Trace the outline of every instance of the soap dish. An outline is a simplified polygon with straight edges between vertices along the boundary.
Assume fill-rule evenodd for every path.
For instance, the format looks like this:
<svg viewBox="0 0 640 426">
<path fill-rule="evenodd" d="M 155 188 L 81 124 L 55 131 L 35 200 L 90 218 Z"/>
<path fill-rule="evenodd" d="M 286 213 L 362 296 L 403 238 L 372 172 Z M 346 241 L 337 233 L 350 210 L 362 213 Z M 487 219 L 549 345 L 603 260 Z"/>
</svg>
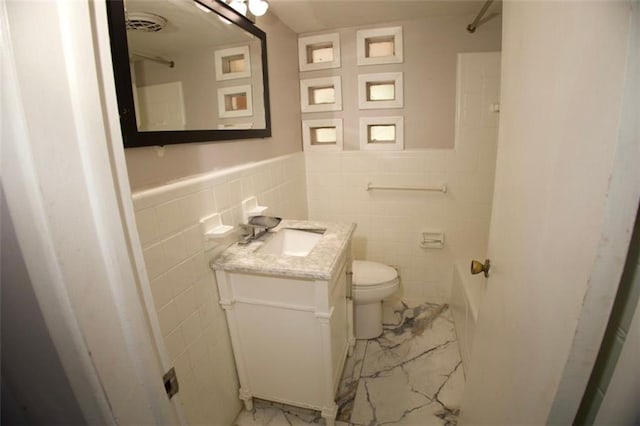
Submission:
<svg viewBox="0 0 640 426">
<path fill-rule="evenodd" d="M 257 203 L 257 198 L 253 196 L 242 201 L 242 209 L 243 223 L 247 224 L 250 217 L 264 215 L 262 214 L 269 209 L 265 206 L 259 206 Z"/>
<path fill-rule="evenodd" d="M 226 225 L 222 224 L 221 217 L 219 213 L 215 213 L 213 214 L 201 219 L 200 222 L 202 233 L 207 240 L 212 239 L 220 239 L 225 237 L 229 235 L 234 230 L 234 226 Z"/>
</svg>

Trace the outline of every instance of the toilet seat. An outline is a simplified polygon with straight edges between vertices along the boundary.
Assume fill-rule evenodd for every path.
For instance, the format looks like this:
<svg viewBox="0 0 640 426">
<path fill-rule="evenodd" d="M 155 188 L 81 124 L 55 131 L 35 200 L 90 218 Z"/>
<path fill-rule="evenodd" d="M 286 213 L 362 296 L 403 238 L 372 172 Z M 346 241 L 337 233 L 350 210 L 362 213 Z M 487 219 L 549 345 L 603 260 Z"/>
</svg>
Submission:
<svg viewBox="0 0 640 426">
<path fill-rule="evenodd" d="M 399 280 L 397 271 L 393 268 L 387 265 L 370 261 L 366 261 L 354 260 L 352 266 L 353 275 L 352 282 L 355 305 L 374 303 L 378 303 L 394 293 L 397 289 L 399 285 Z"/>
<path fill-rule="evenodd" d="M 352 264 L 353 277 L 352 281 L 354 288 L 360 288 L 365 289 L 373 287 L 385 287 L 388 285 L 395 285 L 398 279 L 397 271 L 393 268 L 387 265 L 376 262 L 359 260 L 354 260 Z"/>
</svg>

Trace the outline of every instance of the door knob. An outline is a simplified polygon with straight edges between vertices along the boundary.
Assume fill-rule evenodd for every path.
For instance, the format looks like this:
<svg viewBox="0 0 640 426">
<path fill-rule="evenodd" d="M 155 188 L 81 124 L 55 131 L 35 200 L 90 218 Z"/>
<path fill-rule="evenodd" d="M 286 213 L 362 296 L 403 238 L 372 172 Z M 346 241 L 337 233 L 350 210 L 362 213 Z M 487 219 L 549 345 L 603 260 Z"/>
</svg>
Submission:
<svg viewBox="0 0 640 426">
<path fill-rule="evenodd" d="M 485 264 L 483 264 L 476 260 L 472 260 L 470 271 L 471 269 L 471 274 L 479 274 L 480 272 L 484 272 L 484 276 L 488 278 L 490 267 L 490 260 L 486 259 L 484 263 Z"/>
</svg>

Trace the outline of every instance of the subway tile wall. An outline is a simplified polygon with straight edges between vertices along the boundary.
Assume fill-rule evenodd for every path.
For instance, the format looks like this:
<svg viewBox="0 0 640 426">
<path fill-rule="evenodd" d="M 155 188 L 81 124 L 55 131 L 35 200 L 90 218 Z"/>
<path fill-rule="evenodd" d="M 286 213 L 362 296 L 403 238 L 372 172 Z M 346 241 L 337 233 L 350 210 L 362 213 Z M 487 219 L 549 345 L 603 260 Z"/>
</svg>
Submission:
<svg viewBox="0 0 640 426">
<path fill-rule="evenodd" d="M 500 54 L 494 53 L 461 53 L 458 58 L 457 111 L 455 149 L 375 152 L 350 151 L 336 152 L 305 152 L 307 176 L 307 193 L 310 219 L 354 222 L 358 224 L 353 245 L 355 258 L 382 262 L 399 267 L 403 297 L 441 303 L 449 301 L 454 262 L 468 263 L 473 258 L 484 260 L 487 249 L 494 179 L 498 125 L 498 113 L 490 110 L 499 100 Z M 368 182 L 380 185 L 404 186 L 448 186 L 448 193 L 434 192 L 366 190 Z M 421 231 L 444 231 L 445 244 L 443 249 L 427 249 L 420 247 Z"/>
<path fill-rule="evenodd" d="M 242 406 L 238 397 L 238 383 L 224 311 L 220 308 L 214 274 L 208 267 L 208 261 L 214 254 L 215 247 L 205 245 L 199 226 L 199 219 L 215 212 L 221 213 L 223 223 L 236 226 L 241 220 L 241 201 L 250 196 L 257 196 L 260 205 L 268 206 L 270 215 L 302 219 L 307 218 L 304 158 L 302 152 L 265 161 L 222 170 L 134 193 L 133 197 L 137 225 L 154 303 L 167 352 L 179 378 L 180 386 L 180 400 L 190 424 L 231 424 Z"/>
<path fill-rule="evenodd" d="M 480 156 L 490 157 L 489 153 L 451 151 L 436 151 L 389 153 L 345 152 L 339 153 L 306 153 L 309 214 L 310 220 L 345 221 L 357 223 L 353 246 L 355 258 L 382 262 L 400 268 L 402 297 L 440 303 L 448 302 L 454 263 L 459 259 L 483 258 L 486 253 L 493 181 L 493 168 L 480 165 Z M 368 182 L 384 185 L 438 186 L 447 183 L 448 193 L 433 192 L 365 190 Z M 420 247 L 421 232 L 430 230 L 444 231 L 445 243 L 443 249 L 427 249 Z"/>
</svg>

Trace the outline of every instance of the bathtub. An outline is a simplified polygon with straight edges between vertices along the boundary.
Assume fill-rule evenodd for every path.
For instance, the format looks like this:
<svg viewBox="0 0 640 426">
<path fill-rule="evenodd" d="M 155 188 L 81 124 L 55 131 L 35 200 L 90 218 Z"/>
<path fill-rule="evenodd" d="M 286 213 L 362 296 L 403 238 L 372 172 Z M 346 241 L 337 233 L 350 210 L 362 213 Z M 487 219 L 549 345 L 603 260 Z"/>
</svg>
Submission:
<svg viewBox="0 0 640 426">
<path fill-rule="evenodd" d="M 457 263 L 454 268 L 451 296 L 450 304 L 462 359 L 464 370 L 468 371 L 469 363 L 471 358 L 473 339 L 476 326 L 481 295 L 485 284 L 485 278 L 481 275 L 472 276 L 469 271 L 469 264 L 465 263 Z"/>
</svg>

